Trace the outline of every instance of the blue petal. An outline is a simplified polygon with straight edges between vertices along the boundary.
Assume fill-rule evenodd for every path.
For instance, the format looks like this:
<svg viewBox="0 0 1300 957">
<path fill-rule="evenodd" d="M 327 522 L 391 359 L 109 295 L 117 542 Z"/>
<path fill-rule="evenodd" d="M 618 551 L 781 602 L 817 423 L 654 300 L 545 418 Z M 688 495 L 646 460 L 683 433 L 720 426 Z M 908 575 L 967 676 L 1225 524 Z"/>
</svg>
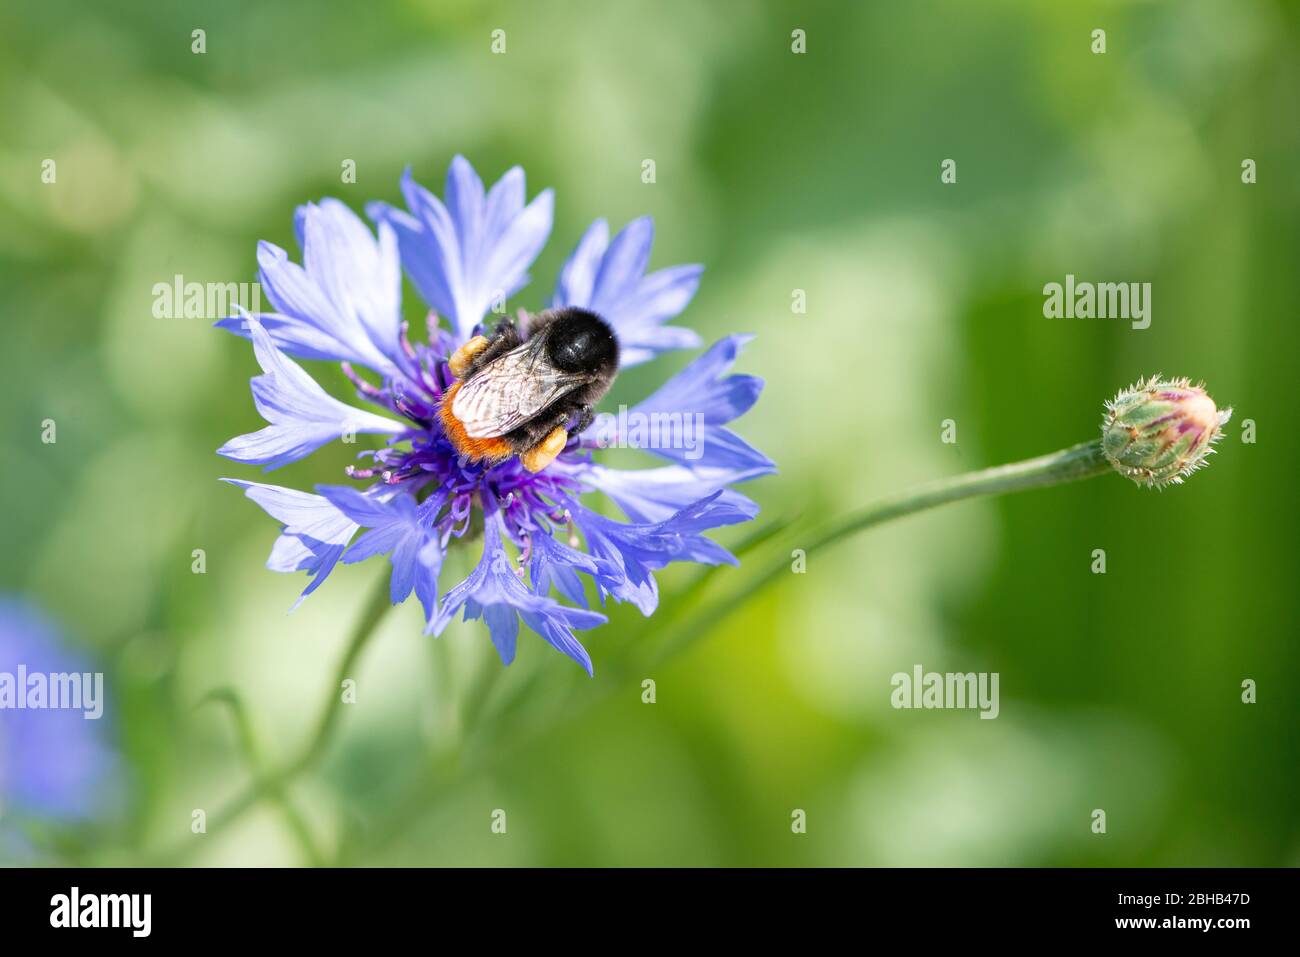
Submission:
<svg viewBox="0 0 1300 957">
<path fill-rule="evenodd" d="M 425 610 L 427 621 L 434 613 L 437 594 L 437 580 L 443 558 L 443 552 L 432 520 L 441 505 L 441 496 L 432 496 L 417 505 L 413 493 L 403 490 L 387 495 L 381 493 L 361 492 L 349 486 L 321 486 L 317 489 L 338 510 L 360 525 L 370 529 L 352 543 L 343 560 L 350 565 L 378 555 L 389 554 L 392 571 L 390 597 L 393 604 L 401 603 L 415 590 Z"/>
<path fill-rule="evenodd" d="M 415 506 L 412 496 L 404 493 L 383 497 L 369 495 L 351 486 L 322 486 L 317 489 L 335 508 L 362 526 L 372 528 L 406 520 L 414 520 Z"/>
<path fill-rule="evenodd" d="M 593 463 L 573 472 L 584 482 L 608 496 L 632 521 L 643 523 L 661 522 L 693 503 L 722 489 L 719 501 L 746 512 L 750 519 L 758 514 L 758 506 L 744 495 L 725 486 L 767 473 L 765 469 L 754 468 L 744 471 L 728 468 L 710 467 L 691 469 L 675 465 L 649 469 L 629 470 L 613 469 Z"/>
<path fill-rule="evenodd" d="M 412 215 L 381 202 L 367 204 L 366 213 L 373 221 L 390 225 L 397 237 L 402 265 L 424 300 L 437 312 L 450 317 L 455 315 L 455 299 L 447 277 L 459 271 L 459 246 L 451 220 L 444 207 L 432 194 L 415 184 L 408 168 L 403 177 L 401 187 Z"/>
<path fill-rule="evenodd" d="M 515 658 L 518 630 L 518 618 L 515 608 L 505 604 L 487 605 L 483 610 L 483 617 L 488 626 L 491 639 L 504 665 L 510 665 Z"/>
<path fill-rule="evenodd" d="M 577 605 L 587 608 L 586 594 L 576 570 L 580 570 L 594 576 L 600 570 L 599 563 L 591 556 L 558 541 L 551 535 L 538 530 L 531 537 L 532 552 L 529 568 L 529 573 L 534 592 L 540 595 L 547 595 L 553 586 Z"/>
<path fill-rule="evenodd" d="M 247 497 L 259 505 L 270 515 L 282 523 L 290 534 L 309 537 L 328 543 L 346 544 L 358 526 L 323 496 L 284 487 L 229 478 L 221 480 L 244 490 Z"/>
<path fill-rule="evenodd" d="M 644 363 L 664 352 L 698 347 L 703 342 L 698 334 L 691 330 L 677 326 L 648 326 L 638 330 L 635 334 L 620 338 L 620 367 L 629 367 Z"/>
<path fill-rule="evenodd" d="M 322 496 L 278 486 L 227 478 L 222 480 L 245 490 L 246 496 L 283 524 L 282 533 L 274 546 L 266 567 L 278 572 L 307 571 L 312 579 L 293 606 L 294 609 L 327 578 L 359 527 Z"/>
<path fill-rule="evenodd" d="M 584 647 L 574 636 L 569 628 L 548 617 L 523 611 L 522 616 L 526 624 L 535 632 L 555 648 L 579 663 L 590 677 L 594 675 L 593 666 L 590 656 Z"/>
<path fill-rule="evenodd" d="M 438 592 L 438 579 L 446 553 L 438 536 L 431 534 L 417 552 L 415 558 L 417 569 L 414 585 L 415 593 L 424 610 L 426 622 L 431 621 L 436 611 Z"/>
<path fill-rule="evenodd" d="M 386 374 L 403 365 L 404 355 L 401 345 L 401 270 L 396 236 L 391 228 L 380 223 L 377 242 L 361 219 L 340 201 L 326 198 L 317 206 L 308 206 L 305 222 L 304 262 L 308 274 L 334 305 L 343 321 L 342 333 L 356 351 L 358 361 Z"/>
<path fill-rule="evenodd" d="M 608 223 L 603 219 L 597 219 L 590 226 L 561 270 L 552 304 L 556 306 L 571 305 L 589 305 L 593 299 L 596 274 L 609 241 Z"/>
<path fill-rule="evenodd" d="M 250 316 L 245 319 L 251 332 L 256 356 L 264 374 L 250 380 L 256 407 L 270 425 L 260 431 L 233 438 L 217 452 L 235 461 L 265 465 L 268 471 L 297 460 L 348 432 L 398 434 L 405 428 L 395 421 L 347 405 L 329 396 L 305 371 L 276 348 L 259 321 Z"/>
<path fill-rule="evenodd" d="M 743 375 L 726 376 L 744 345 L 753 337 L 746 335 L 734 334 L 719 340 L 675 375 L 663 383 L 655 393 L 634 407 L 633 411 L 645 413 L 690 411 L 704 413 L 706 424 L 715 425 L 725 424 L 744 414 L 757 400 L 763 388 L 763 380 L 755 376 Z"/>
<path fill-rule="evenodd" d="M 628 417 L 675 416 L 701 417 L 705 427 L 702 442 L 692 443 L 694 447 L 646 447 L 646 451 L 694 469 L 719 468 L 744 473 L 749 477 L 775 471 L 773 462 L 724 425 L 748 411 L 761 393 L 763 382 L 760 378 L 746 375 L 726 375 L 749 336 L 731 335 L 720 340 L 666 382 L 655 393 L 628 411 Z"/>
<path fill-rule="evenodd" d="M 614 238 L 605 251 L 594 280 L 592 297 L 589 307 L 601 313 L 611 315 L 636 294 L 649 262 L 654 233 L 653 219 L 649 217 L 642 217 L 627 224 Z"/>
<path fill-rule="evenodd" d="M 610 519 L 590 511 L 568 498 L 563 502 L 586 537 L 590 553 L 606 561 L 604 569 L 595 576 L 599 591 L 618 600 L 633 603 L 647 616 L 656 608 L 658 596 L 657 587 L 652 572 L 674 561 L 691 561 L 709 564 L 737 564 L 735 557 L 698 533 L 708 529 L 746 521 L 751 517 L 751 509 L 722 499 L 722 492 L 718 491 L 680 510 L 662 522 L 627 524 Z"/>
<path fill-rule="evenodd" d="M 409 213 L 381 203 L 372 203 L 366 211 L 373 219 L 394 229 L 404 266 L 426 303 L 449 318 L 462 341 L 481 322 L 495 300 L 513 295 L 528 281 L 527 271 L 549 237 L 553 216 L 553 193 L 546 189 L 525 207 L 525 183 L 523 170 L 515 166 L 485 196 L 482 182 L 465 158 L 457 155 L 451 163 L 445 188 L 446 206 L 430 192 L 414 182 L 409 169 L 403 174 L 402 187 Z"/>
<path fill-rule="evenodd" d="M 257 314 L 276 346 L 297 357 L 355 362 L 391 376 L 409 365 L 400 343 L 401 321 L 401 278 L 397 238 L 391 227 L 380 225 L 378 242 L 362 221 L 343 203 L 329 199 L 300 207 L 294 222 L 304 254 L 304 266 L 291 262 L 284 250 L 268 242 L 258 243 L 259 282 L 274 310 Z M 251 332 L 239 315 L 219 321 L 216 325 L 247 338 Z"/>
<path fill-rule="evenodd" d="M 482 617 L 487 621 L 494 644 L 506 665 L 513 661 L 518 624 L 518 616 L 522 615 L 529 627 L 559 650 L 578 661 L 590 673 L 590 659 L 572 634 L 572 629 L 591 628 L 606 621 L 605 616 L 595 612 L 563 606 L 548 597 L 531 592 L 525 587 L 513 568 L 503 545 L 499 515 L 485 521 L 483 557 L 466 579 L 448 591 L 425 632 L 440 634 L 463 607 L 465 620 Z"/>
<path fill-rule="evenodd" d="M 407 537 L 408 529 L 399 523 L 394 522 L 378 526 L 362 533 L 350 546 L 344 560 L 346 564 L 355 564 L 376 556 L 387 554 L 399 546 Z M 393 603 L 399 603 L 410 593 L 408 587 L 402 594 L 394 596 Z"/>
<path fill-rule="evenodd" d="M 589 308 L 605 317 L 614 328 L 620 343 L 620 365 L 625 368 L 645 361 L 666 350 L 699 346 L 701 339 L 690 330 L 662 325 L 685 309 L 698 288 L 702 267 L 697 265 L 674 266 L 645 276 L 654 234 L 653 221 L 648 216 L 629 223 L 610 243 L 606 221 L 596 220 L 582 238 L 562 269 L 551 304 L 555 307 L 570 306 Z"/>
<path fill-rule="evenodd" d="M 455 155 L 449 167 L 445 184 L 446 206 L 458 233 L 462 263 L 467 262 L 470 255 L 476 252 L 482 237 L 481 232 L 483 223 L 484 189 L 483 183 L 466 159 L 460 155 Z"/>
</svg>

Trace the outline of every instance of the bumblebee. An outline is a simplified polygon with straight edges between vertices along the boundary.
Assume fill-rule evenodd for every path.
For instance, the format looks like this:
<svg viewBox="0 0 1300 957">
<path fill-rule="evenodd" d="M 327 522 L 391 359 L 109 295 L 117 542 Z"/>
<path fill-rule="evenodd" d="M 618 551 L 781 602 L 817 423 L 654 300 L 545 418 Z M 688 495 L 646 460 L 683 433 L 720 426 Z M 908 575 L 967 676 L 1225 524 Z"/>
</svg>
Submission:
<svg viewBox="0 0 1300 957">
<path fill-rule="evenodd" d="M 449 360 L 450 371 L 457 379 L 444 394 L 438 412 L 445 433 L 457 451 L 468 460 L 497 463 L 517 454 L 528 471 L 540 472 L 563 450 L 571 433 L 583 431 L 594 418 L 593 406 L 608 392 L 618 369 L 619 344 L 609 324 L 593 312 L 573 307 L 544 311 L 526 320 L 523 335 L 511 319 L 501 320 L 490 336 L 476 335 L 457 350 Z"/>
</svg>

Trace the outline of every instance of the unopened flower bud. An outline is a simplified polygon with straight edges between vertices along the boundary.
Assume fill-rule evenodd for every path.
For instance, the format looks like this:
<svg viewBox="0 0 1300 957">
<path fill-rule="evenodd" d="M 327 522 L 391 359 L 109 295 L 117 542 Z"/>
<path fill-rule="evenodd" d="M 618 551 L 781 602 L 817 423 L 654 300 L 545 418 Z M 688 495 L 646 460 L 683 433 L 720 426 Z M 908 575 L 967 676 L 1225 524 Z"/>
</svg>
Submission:
<svg viewBox="0 0 1300 957">
<path fill-rule="evenodd" d="M 1202 386 L 1192 386 L 1187 378 L 1167 380 L 1155 375 L 1122 392 L 1108 404 L 1102 427 L 1102 446 L 1104 454 L 1116 471 L 1140 484 L 1159 487 L 1172 483 L 1181 483 L 1184 477 L 1203 465 L 1231 414 L 1231 408 L 1220 411 Z"/>
</svg>

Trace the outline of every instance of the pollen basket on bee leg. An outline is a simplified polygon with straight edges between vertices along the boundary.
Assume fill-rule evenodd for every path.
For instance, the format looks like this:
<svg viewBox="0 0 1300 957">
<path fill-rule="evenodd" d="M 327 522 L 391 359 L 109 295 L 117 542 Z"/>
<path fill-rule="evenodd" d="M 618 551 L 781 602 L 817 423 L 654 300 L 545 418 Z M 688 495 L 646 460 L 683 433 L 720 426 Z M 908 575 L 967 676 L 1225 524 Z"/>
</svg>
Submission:
<svg viewBox="0 0 1300 957">
<path fill-rule="evenodd" d="M 451 372 L 457 379 L 462 379 L 475 358 L 489 345 L 489 340 L 480 334 L 471 339 L 459 348 L 448 361 L 448 365 Z"/>
</svg>

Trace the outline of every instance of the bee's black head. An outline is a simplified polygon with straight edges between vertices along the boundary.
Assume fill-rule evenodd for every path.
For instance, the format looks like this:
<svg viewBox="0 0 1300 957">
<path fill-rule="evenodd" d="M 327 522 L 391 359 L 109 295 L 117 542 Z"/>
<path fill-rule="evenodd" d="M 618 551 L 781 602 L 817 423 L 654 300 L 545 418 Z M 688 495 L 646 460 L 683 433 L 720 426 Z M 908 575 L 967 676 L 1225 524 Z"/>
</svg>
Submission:
<svg viewBox="0 0 1300 957">
<path fill-rule="evenodd" d="M 611 327 L 602 318 L 587 310 L 570 307 L 557 310 L 547 326 L 546 350 L 551 363 L 563 372 L 610 376 L 617 370 L 619 347 Z"/>
</svg>

